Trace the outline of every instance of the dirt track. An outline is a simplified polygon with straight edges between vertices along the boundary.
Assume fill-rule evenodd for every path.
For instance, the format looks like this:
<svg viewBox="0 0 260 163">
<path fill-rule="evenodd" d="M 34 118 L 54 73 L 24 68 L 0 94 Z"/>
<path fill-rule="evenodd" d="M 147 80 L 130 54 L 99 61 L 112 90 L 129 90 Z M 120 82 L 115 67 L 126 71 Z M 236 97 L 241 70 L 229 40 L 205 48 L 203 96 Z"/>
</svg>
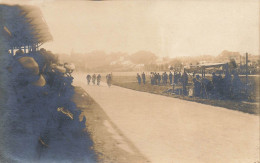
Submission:
<svg viewBox="0 0 260 163">
<path fill-rule="evenodd" d="M 135 91 L 119 87 L 113 86 L 109 88 L 104 84 L 99 87 L 91 85 L 87 87 L 85 76 L 80 74 L 75 74 L 74 85 L 82 87 L 100 106 L 118 130 L 114 130 L 109 123 L 105 124 L 106 128 L 114 134 L 114 138 L 121 141 L 118 146 L 125 151 L 132 154 L 136 153 L 135 149 L 145 158 L 152 162 L 158 163 L 171 162 L 245 162 L 253 163 L 259 161 L 259 117 L 254 115 L 247 114 L 218 107 L 211 106 L 158 95 Z M 121 135 L 124 135 L 125 139 Z"/>
</svg>

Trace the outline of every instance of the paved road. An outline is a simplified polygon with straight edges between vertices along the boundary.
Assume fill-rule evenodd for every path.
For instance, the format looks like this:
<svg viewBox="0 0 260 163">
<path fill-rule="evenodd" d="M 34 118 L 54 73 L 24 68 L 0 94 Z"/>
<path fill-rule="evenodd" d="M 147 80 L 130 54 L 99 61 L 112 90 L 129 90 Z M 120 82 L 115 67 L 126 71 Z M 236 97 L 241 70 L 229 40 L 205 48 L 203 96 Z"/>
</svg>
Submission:
<svg viewBox="0 0 260 163">
<path fill-rule="evenodd" d="M 109 89 L 103 82 L 100 87 L 86 84 L 85 76 L 79 74 L 75 74 L 74 84 L 82 87 L 87 91 L 103 109 L 113 122 L 122 132 L 139 150 L 142 154 L 152 162 L 156 163 L 195 162 L 203 162 L 207 163 L 220 162 L 232 162 L 236 163 L 241 162 L 246 162 L 253 163 L 259 161 L 259 117 L 248 114 L 217 107 L 182 100 L 158 95 L 135 91 L 119 87 L 113 86 Z"/>
</svg>

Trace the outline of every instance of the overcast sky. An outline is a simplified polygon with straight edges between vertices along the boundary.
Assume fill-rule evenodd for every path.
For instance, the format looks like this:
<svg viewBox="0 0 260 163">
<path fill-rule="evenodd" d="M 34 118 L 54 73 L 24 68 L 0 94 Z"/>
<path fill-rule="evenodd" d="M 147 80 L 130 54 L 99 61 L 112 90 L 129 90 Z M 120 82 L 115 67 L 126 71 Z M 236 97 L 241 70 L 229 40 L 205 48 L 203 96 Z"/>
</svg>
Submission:
<svg viewBox="0 0 260 163">
<path fill-rule="evenodd" d="M 167 56 L 172 57 L 184 55 L 200 55 L 204 54 L 217 55 L 224 50 L 237 51 L 243 53 L 248 52 L 252 54 L 259 54 L 259 0 L 238 1 L 232 0 L 226 1 L 218 0 L 214 1 L 198 0 L 180 1 L 182 0 L 162 1 L 151 0 L 147 1 L 100 1 L 96 2 L 90 1 L 52 1 L 29 1 L 30 4 L 38 5 L 41 9 L 55 41 L 44 45 L 46 48 L 55 52 L 64 53 L 70 53 L 72 49 L 76 52 L 87 52 L 95 50 L 102 50 L 108 52 L 122 52 L 133 53 L 140 50 L 148 50 L 160 56 Z"/>
</svg>

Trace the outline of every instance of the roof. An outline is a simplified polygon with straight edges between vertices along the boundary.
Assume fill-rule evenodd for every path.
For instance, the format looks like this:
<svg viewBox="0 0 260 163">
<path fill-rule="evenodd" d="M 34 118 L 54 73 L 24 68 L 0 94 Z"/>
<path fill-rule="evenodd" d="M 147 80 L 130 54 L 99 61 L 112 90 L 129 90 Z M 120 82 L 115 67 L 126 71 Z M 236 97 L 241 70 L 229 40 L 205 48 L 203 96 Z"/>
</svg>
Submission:
<svg viewBox="0 0 260 163">
<path fill-rule="evenodd" d="M 12 6 L 6 5 L 0 5 L 0 25 L 2 31 L 4 32 L 7 39 L 8 44 L 12 47 L 19 47 L 27 45 L 37 44 L 41 44 L 52 40 L 53 39 L 50 33 L 47 25 L 39 8 L 34 6 L 24 6 L 16 5 Z"/>
<path fill-rule="evenodd" d="M 192 66 L 185 66 L 186 69 L 190 69 L 203 68 L 210 68 L 219 67 L 227 65 L 227 63 L 205 63 L 201 64 Z"/>
<path fill-rule="evenodd" d="M 198 65 L 200 67 L 206 68 L 211 67 L 218 67 L 226 65 L 228 63 L 206 63 Z"/>
</svg>

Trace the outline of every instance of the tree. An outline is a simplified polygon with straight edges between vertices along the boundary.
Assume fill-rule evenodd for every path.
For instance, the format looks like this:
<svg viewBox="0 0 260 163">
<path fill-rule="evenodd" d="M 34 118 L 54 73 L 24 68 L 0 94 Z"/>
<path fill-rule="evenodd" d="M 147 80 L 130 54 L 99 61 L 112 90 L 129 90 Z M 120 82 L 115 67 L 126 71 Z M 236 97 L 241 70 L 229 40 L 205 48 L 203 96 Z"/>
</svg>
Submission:
<svg viewBox="0 0 260 163">
<path fill-rule="evenodd" d="M 136 64 L 148 64 L 155 63 L 156 59 L 157 61 L 157 56 L 153 53 L 146 51 L 141 51 L 137 52 L 133 54 L 129 57 L 130 61 L 131 61 Z"/>
</svg>

